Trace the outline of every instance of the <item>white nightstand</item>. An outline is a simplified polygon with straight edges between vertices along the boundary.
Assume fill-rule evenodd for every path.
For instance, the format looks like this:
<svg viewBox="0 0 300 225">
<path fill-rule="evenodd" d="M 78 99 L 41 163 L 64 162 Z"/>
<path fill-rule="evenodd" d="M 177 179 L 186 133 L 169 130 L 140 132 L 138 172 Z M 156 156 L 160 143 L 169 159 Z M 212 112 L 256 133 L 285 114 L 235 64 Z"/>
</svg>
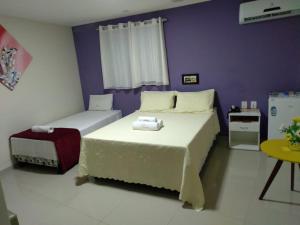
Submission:
<svg viewBox="0 0 300 225">
<path fill-rule="evenodd" d="M 241 112 L 237 112 L 229 113 L 229 144 L 230 148 L 236 149 L 253 150 L 258 151 L 260 143 L 260 121 L 261 115 L 259 110 L 245 110 Z"/>
</svg>

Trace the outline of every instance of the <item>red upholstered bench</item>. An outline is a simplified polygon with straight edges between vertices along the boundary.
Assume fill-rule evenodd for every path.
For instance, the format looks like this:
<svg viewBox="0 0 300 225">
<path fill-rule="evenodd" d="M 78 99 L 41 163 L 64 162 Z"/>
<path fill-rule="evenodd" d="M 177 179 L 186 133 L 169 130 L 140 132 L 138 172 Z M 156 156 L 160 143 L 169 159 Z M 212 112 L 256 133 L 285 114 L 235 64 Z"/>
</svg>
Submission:
<svg viewBox="0 0 300 225">
<path fill-rule="evenodd" d="M 81 138 L 80 133 L 77 129 L 65 128 L 55 128 L 53 133 L 49 133 L 33 132 L 29 129 L 19 133 L 15 134 L 10 137 L 10 144 L 12 138 L 17 138 L 37 140 L 48 141 L 53 142 L 55 147 L 58 161 L 58 163 L 53 163 L 49 162 L 49 160 L 41 158 L 29 157 L 28 156 L 24 157 L 22 155 L 18 155 L 12 154 L 15 160 L 19 162 L 23 162 L 48 166 L 57 167 L 59 168 L 60 172 L 64 173 L 78 163 L 79 159 L 80 149 L 80 142 Z"/>
</svg>

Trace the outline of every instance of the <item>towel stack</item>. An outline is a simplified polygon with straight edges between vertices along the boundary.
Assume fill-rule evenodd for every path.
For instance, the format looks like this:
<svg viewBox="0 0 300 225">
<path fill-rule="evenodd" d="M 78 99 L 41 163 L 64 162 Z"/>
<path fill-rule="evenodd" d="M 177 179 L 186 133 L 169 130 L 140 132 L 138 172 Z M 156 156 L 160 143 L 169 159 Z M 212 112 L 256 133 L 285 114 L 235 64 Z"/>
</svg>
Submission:
<svg viewBox="0 0 300 225">
<path fill-rule="evenodd" d="M 163 125 L 163 121 L 154 117 L 141 117 L 143 116 L 139 117 L 138 118 L 137 120 L 133 122 L 132 126 L 134 130 L 140 130 L 153 131 L 157 131 L 161 129 Z"/>
<path fill-rule="evenodd" d="M 34 132 L 48 133 L 52 133 L 54 132 L 54 128 L 49 126 L 44 126 L 34 125 L 36 126 L 32 126 L 31 131 Z"/>
</svg>

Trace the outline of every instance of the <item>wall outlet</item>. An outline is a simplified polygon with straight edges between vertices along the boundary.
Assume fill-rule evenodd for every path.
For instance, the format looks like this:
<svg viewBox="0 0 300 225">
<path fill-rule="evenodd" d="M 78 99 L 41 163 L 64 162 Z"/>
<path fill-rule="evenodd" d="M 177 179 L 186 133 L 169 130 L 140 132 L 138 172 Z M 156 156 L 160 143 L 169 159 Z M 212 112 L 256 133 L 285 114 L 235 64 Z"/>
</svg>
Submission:
<svg viewBox="0 0 300 225">
<path fill-rule="evenodd" d="M 247 101 L 242 101 L 241 104 L 241 108 L 243 109 L 247 109 Z"/>
<path fill-rule="evenodd" d="M 257 107 L 257 101 L 251 101 L 250 105 L 251 109 L 256 109 Z"/>
</svg>

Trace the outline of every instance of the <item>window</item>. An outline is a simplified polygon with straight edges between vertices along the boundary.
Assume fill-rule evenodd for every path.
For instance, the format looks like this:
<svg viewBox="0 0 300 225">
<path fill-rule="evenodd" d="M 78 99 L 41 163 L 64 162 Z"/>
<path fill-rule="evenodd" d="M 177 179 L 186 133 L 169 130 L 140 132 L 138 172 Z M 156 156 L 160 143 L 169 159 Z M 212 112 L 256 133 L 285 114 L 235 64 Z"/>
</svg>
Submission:
<svg viewBox="0 0 300 225">
<path fill-rule="evenodd" d="M 145 85 L 168 85 L 169 81 L 167 67 L 166 53 L 163 29 L 163 23 L 161 18 L 157 18 L 141 22 L 135 22 L 121 23 L 117 25 L 99 26 L 100 36 L 100 45 L 101 57 L 103 80 L 105 89 L 127 89 L 136 88 Z"/>
</svg>

